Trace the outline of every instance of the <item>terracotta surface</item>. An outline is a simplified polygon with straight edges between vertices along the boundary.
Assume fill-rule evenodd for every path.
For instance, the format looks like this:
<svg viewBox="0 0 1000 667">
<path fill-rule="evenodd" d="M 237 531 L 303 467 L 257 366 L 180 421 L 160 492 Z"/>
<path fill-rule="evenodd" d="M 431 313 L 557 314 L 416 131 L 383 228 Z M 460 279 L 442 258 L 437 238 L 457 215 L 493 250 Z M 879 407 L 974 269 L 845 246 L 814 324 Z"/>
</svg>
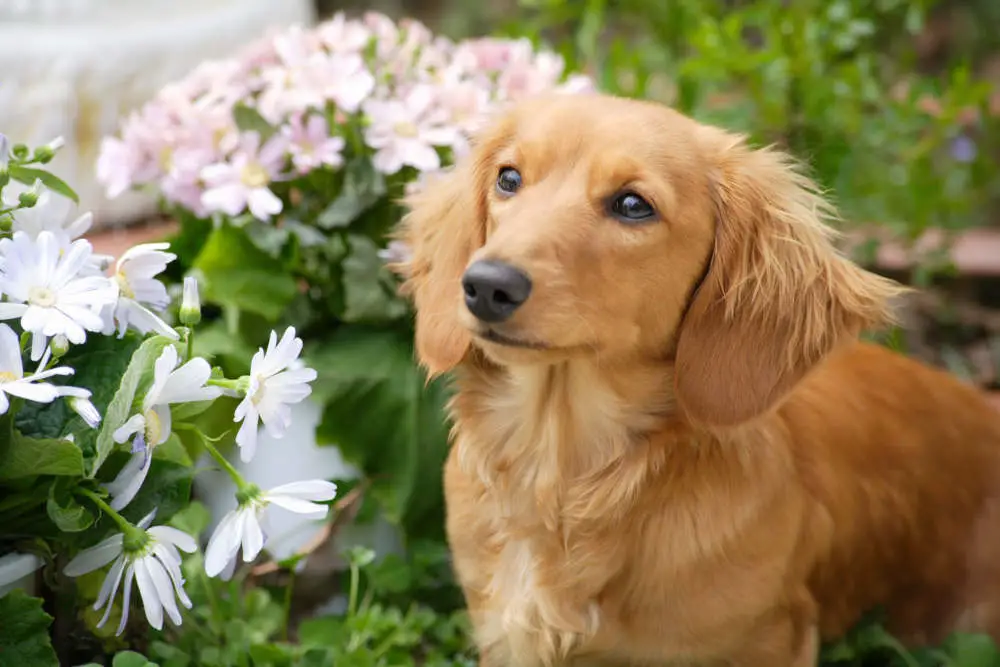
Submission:
<svg viewBox="0 0 1000 667">
<path fill-rule="evenodd" d="M 137 244 L 159 241 L 176 229 L 176 224 L 172 221 L 157 221 L 118 229 L 106 229 L 95 231 L 86 236 L 93 245 L 96 253 L 113 255 L 116 259 L 127 249 Z"/>
</svg>

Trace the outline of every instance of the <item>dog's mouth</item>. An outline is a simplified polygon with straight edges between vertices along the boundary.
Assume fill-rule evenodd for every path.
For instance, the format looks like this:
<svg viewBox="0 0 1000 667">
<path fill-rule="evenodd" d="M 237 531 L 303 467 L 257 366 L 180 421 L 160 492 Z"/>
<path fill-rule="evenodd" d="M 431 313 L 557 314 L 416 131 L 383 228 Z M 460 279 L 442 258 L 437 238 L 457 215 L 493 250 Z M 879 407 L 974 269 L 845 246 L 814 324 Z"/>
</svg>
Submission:
<svg viewBox="0 0 1000 667">
<path fill-rule="evenodd" d="M 490 342 L 508 347 L 527 349 L 540 350 L 548 349 L 549 346 L 541 342 L 506 336 L 491 328 L 475 332 L 476 336 Z"/>
</svg>

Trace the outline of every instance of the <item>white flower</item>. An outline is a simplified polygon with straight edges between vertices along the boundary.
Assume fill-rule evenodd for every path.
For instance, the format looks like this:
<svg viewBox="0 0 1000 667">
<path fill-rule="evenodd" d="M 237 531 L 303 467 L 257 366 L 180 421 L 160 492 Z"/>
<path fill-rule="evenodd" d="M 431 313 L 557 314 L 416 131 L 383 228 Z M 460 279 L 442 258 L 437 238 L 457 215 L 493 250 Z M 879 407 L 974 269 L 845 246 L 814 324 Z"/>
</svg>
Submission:
<svg viewBox="0 0 1000 667">
<path fill-rule="evenodd" d="M 177 601 L 189 609 L 193 605 L 183 589 L 184 580 L 180 569 L 181 559 L 178 549 L 190 553 L 196 550 L 196 542 L 191 536 L 173 527 L 157 526 L 148 529 L 156 510 L 139 521 L 140 544 L 125 544 L 126 536 L 122 533 L 115 534 L 92 547 L 81 552 L 66 565 L 63 573 L 71 577 L 78 577 L 101 568 L 114 561 L 105 579 L 93 608 L 97 610 L 106 605 L 105 613 L 96 627 L 102 627 L 108 620 L 119 588 L 124 580 L 122 615 L 116 634 L 122 635 L 128 620 L 133 581 L 137 584 L 147 620 L 151 626 L 158 630 L 163 628 L 164 612 L 176 627 L 182 623 Z"/>
<path fill-rule="evenodd" d="M 129 325 L 144 335 L 151 331 L 178 340 L 180 335 L 152 311 L 163 312 L 171 302 L 165 286 L 156 276 L 164 271 L 168 263 L 176 259 L 176 255 L 164 251 L 170 247 L 170 243 L 148 243 L 135 246 L 126 251 L 117 261 L 114 277 L 119 289 L 119 296 L 116 304 L 108 310 L 104 329 L 107 334 L 117 326 L 119 337 L 123 337 Z"/>
<path fill-rule="evenodd" d="M 0 134 L 0 166 L 5 166 L 8 164 L 10 155 L 10 142 L 6 135 Z"/>
<path fill-rule="evenodd" d="M 331 482 L 323 480 L 310 480 L 281 485 L 248 500 L 226 515 L 220 522 L 210 538 L 205 554 L 205 569 L 207 574 L 213 577 L 223 573 L 223 579 L 229 579 L 236 564 L 236 557 L 242 546 L 243 562 L 252 562 L 259 554 L 267 539 L 262 525 L 261 514 L 271 504 L 316 520 L 326 517 L 328 507 L 317 503 L 331 500 L 336 496 L 337 486 Z"/>
<path fill-rule="evenodd" d="M 92 257 L 92 247 L 88 241 L 81 239 L 72 242 L 64 252 L 53 232 L 45 230 L 35 240 L 23 231 L 15 232 L 12 238 L 0 239 L 0 291 L 11 303 L 0 303 L 0 320 L 20 318 L 22 328 L 32 333 L 32 361 L 40 359 L 50 337 L 62 334 L 73 344 L 85 343 L 87 331 L 98 332 L 104 327 L 99 310 L 115 301 L 118 291 L 116 284 L 106 278 L 98 276 L 81 276 L 81 271 Z"/>
<path fill-rule="evenodd" d="M 113 481 L 106 485 L 106 489 L 112 497 L 111 507 L 117 511 L 125 507 L 137 494 L 148 473 L 152 458 L 152 449 L 166 441 L 172 432 L 170 404 L 213 400 L 222 394 L 218 387 L 204 386 L 211 374 L 211 367 L 203 358 L 194 358 L 177 368 L 178 354 L 174 345 L 167 345 L 154 364 L 154 379 L 143 400 L 141 413 L 132 416 L 112 434 L 116 443 L 123 443 L 133 438 L 131 450 L 133 455 Z"/>
<path fill-rule="evenodd" d="M 311 393 L 311 387 L 307 384 L 317 377 L 316 371 L 309 368 L 290 368 L 297 361 L 303 345 L 302 340 L 296 337 L 294 327 L 288 327 L 278 343 L 275 331 L 271 331 L 267 350 L 259 348 L 252 359 L 247 394 L 235 410 L 234 422 L 243 422 L 236 436 L 236 442 L 241 451 L 241 459 L 248 463 L 255 453 L 259 421 L 263 423 L 269 435 L 274 438 L 282 437 L 291 421 L 290 405 L 301 401 Z"/>
<path fill-rule="evenodd" d="M 10 553 L 0 557 L 0 598 L 8 592 L 11 586 L 21 579 L 31 574 L 43 566 L 44 560 L 33 554 Z M 4 139 L 0 134 L 0 143 Z"/>
<path fill-rule="evenodd" d="M 58 367 L 47 370 L 41 370 L 25 378 L 22 364 L 20 342 L 16 333 L 7 324 L 0 324 L 0 414 L 5 414 L 9 407 L 8 395 L 15 396 L 39 403 L 48 403 L 60 396 L 65 387 L 58 387 L 40 381 L 50 377 L 72 375 L 74 370 L 68 367 Z"/>
</svg>

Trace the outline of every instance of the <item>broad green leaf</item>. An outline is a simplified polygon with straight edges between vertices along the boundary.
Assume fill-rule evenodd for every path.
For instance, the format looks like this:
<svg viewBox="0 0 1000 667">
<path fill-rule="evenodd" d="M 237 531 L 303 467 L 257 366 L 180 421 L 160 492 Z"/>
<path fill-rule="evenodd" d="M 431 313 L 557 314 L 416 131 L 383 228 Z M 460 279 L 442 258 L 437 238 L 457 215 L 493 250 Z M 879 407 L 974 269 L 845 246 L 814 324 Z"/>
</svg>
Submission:
<svg viewBox="0 0 1000 667">
<path fill-rule="evenodd" d="M 211 514 L 205 505 L 197 501 L 193 501 L 189 505 L 178 512 L 172 517 L 169 523 L 173 526 L 193 536 L 197 536 L 206 530 L 210 523 L 211 519 Z"/>
<path fill-rule="evenodd" d="M 62 179 L 47 171 L 40 169 L 28 167 L 12 163 L 8 165 L 10 177 L 24 184 L 31 185 L 37 180 L 40 180 L 45 187 L 58 194 L 70 199 L 75 203 L 79 203 L 79 199 L 77 193 L 66 183 Z"/>
<path fill-rule="evenodd" d="M 372 481 L 371 493 L 379 500 L 389 520 L 416 527 L 422 518 L 437 517 L 442 510 L 441 472 L 447 451 L 447 428 L 443 406 L 446 399 L 445 385 L 439 380 L 426 384 L 425 376 L 414 362 L 409 333 L 344 326 L 306 352 L 306 364 L 322 371 L 314 384 L 313 397 L 326 405 L 317 436 L 321 442 L 337 445 L 346 459 L 362 468 Z"/>
<path fill-rule="evenodd" d="M 260 137 L 261 145 L 275 134 L 276 130 L 257 110 L 244 104 L 240 103 L 235 105 L 233 109 L 233 118 L 236 125 L 241 132 L 257 132 Z"/>
<path fill-rule="evenodd" d="M 119 384 L 104 414 L 104 418 L 96 442 L 95 458 L 90 471 L 90 478 L 96 474 L 116 445 L 113 438 L 113 432 L 123 425 L 133 413 L 133 406 L 137 398 L 137 393 L 141 386 L 151 382 L 155 361 L 162 353 L 166 346 L 175 342 L 164 336 L 154 336 L 143 341 L 131 358 Z"/>
<path fill-rule="evenodd" d="M 0 480 L 10 480 L 37 475 L 80 476 L 84 474 L 83 454 L 77 445 L 65 439 L 40 439 L 25 437 L 16 430 L 10 438 L 0 439 Z"/>
<path fill-rule="evenodd" d="M 112 662 L 112 667 L 159 667 L 156 663 L 150 662 L 147 658 L 140 654 L 132 651 L 125 651 L 116 654 Z"/>
<path fill-rule="evenodd" d="M 368 157 L 357 157 L 349 162 L 344 169 L 344 181 L 338 197 L 318 215 L 317 223 L 321 228 L 329 229 L 348 226 L 383 197 L 387 191 L 386 184 L 383 177 L 374 167 Z"/>
<path fill-rule="evenodd" d="M 91 400 L 102 417 L 119 386 L 122 377 L 135 351 L 142 342 L 142 337 L 129 331 L 124 337 L 91 335 L 83 345 L 73 346 L 60 363 L 76 370 L 72 376 L 53 378 L 51 382 L 86 388 L 92 392 Z M 17 427 L 24 435 L 35 438 L 57 438 L 71 433 L 75 435 L 77 445 L 87 458 L 93 457 L 95 443 L 99 430 L 90 428 L 70 409 L 67 400 L 58 400 L 47 404 L 26 402 L 17 413 Z"/>
<path fill-rule="evenodd" d="M 95 518 L 90 509 L 80 503 L 72 493 L 75 482 L 63 477 L 52 484 L 46 506 L 46 510 L 50 519 L 62 532 L 75 533 L 81 532 L 93 525 Z"/>
<path fill-rule="evenodd" d="M 43 599 L 29 596 L 21 590 L 15 590 L 0 598 L 0 667 L 59 667 L 59 662 L 51 644 L 49 633 L 49 627 L 53 619 L 43 609 Z"/>
<path fill-rule="evenodd" d="M 203 301 L 231 306 L 260 315 L 272 320 L 277 319 L 295 296 L 297 292 L 297 284 L 295 279 L 280 262 L 255 246 L 242 230 L 229 225 L 222 225 L 213 231 L 196 260 L 194 265 L 204 278 Z"/>
<path fill-rule="evenodd" d="M 378 255 L 378 248 L 372 240 L 364 236 L 352 234 L 348 237 L 349 253 L 342 263 L 345 305 L 343 317 L 346 322 L 375 323 L 395 320 L 406 316 L 409 311 L 407 303 L 397 295 L 394 279 Z"/>
</svg>

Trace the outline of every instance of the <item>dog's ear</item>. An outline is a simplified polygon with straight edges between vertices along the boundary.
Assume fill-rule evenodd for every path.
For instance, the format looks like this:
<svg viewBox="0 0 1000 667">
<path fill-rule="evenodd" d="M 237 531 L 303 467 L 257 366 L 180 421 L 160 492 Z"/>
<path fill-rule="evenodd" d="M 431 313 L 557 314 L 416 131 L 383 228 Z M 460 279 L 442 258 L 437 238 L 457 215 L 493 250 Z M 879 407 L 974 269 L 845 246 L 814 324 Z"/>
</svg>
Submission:
<svg viewBox="0 0 1000 667">
<path fill-rule="evenodd" d="M 470 344 L 470 335 L 458 319 L 463 300 L 461 277 L 472 254 L 485 243 L 486 190 L 482 177 L 482 160 L 470 157 L 447 172 L 430 178 L 417 193 L 407 199 L 409 210 L 395 236 L 408 246 L 409 258 L 392 268 L 405 278 L 401 291 L 412 298 L 416 313 L 415 340 L 417 358 L 431 377 L 448 371 L 462 360 Z"/>
<path fill-rule="evenodd" d="M 775 405 L 791 387 L 838 344 L 859 334 L 861 329 L 891 322 L 890 299 L 905 289 L 896 283 L 861 269 L 839 253 L 833 244 L 834 232 L 824 221 L 834 213 L 811 180 L 804 176 L 789 157 L 774 149 L 751 150 L 742 139 L 706 128 L 706 138 L 713 149 L 713 192 L 716 214 L 715 246 L 711 262 L 682 322 L 676 348 L 675 390 L 679 405 L 690 419 L 708 425 L 729 426 L 751 419 Z"/>
</svg>

